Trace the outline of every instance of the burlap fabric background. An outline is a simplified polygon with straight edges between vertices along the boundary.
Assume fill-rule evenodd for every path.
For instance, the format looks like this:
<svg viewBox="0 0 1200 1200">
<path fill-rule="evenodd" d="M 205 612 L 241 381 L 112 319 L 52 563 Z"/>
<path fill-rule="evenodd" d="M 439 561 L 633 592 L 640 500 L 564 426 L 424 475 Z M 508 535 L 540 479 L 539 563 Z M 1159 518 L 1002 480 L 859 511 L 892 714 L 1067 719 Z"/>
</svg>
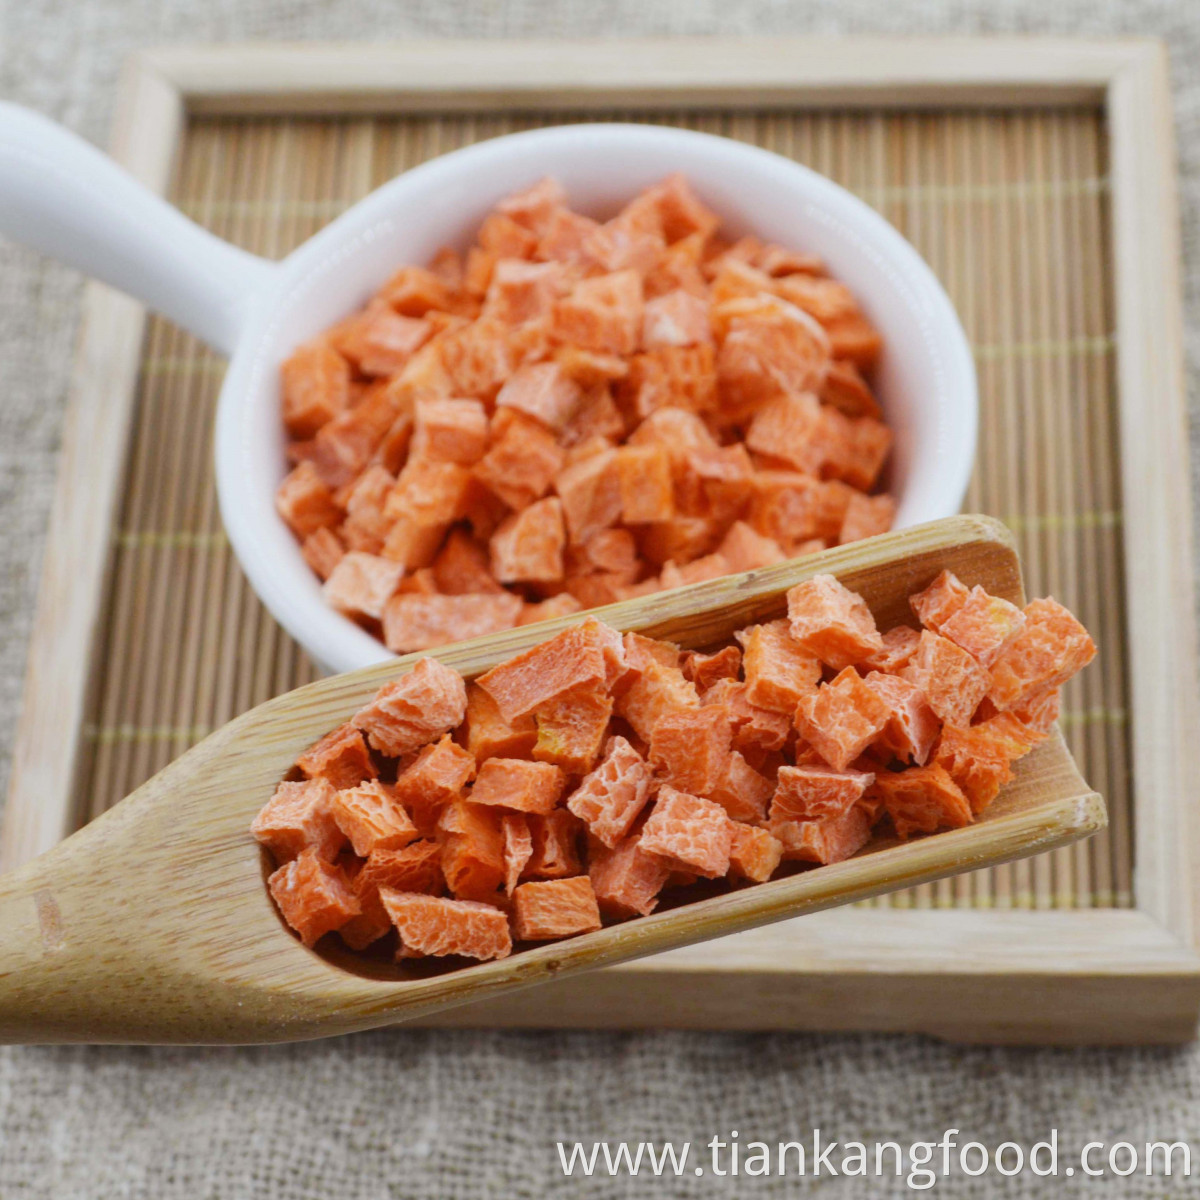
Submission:
<svg viewBox="0 0 1200 1200">
<path fill-rule="evenodd" d="M 1035 1141 L 1057 1126 L 1065 1148 L 1092 1141 L 1190 1138 L 1200 1151 L 1200 1050 L 1014 1051 L 957 1048 L 914 1038 L 769 1036 L 429 1033 L 394 1031 L 275 1049 L 20 1048 L 0 1050 L 0 1197 L 309 1198 L 536 1196 L 558 1191 L 592 1195 L 794 1195 L 804 1186 L 776 1179 L 562 1182 L 553 1153 L 555 1139 L 672 1139 L 700 1142 L 731 1129 L 773 1143 L 819 1127 L 835 1135 L 912 1142 L 954 1126 L 983 1141 Z M 106 141 L 116 73 L 127 52 L 140 45 L 165 42 L 434 36 L 591 36 L 829 32 L 1032 32 L 1158 35 L 1170 43 L 1180 148 L 1192 393 L 1200 370 L 1200 4 L 1195 0 L 712 0 L 478 0 L 0 0 L 0 96 L 34 106 L 99 142 Z M 0 244 L 0 779 L 6 781 L 81 293 L 79 276 L 18 248 Z M 959 1176 L 938 1191 L 963 1197 L 1082 1195 L 1086 1180 L 1003 1179 L 993 1174 L 974 1182 Z M 1190 1185 L 1134 1178 L 1090 1187 L 1089 1192 L 1136 1197 L 1171 1194 Z M 899 1184 L 826 1178 L 812 1189 L 824 1196 L 897 1194 Z"/>
</svg>

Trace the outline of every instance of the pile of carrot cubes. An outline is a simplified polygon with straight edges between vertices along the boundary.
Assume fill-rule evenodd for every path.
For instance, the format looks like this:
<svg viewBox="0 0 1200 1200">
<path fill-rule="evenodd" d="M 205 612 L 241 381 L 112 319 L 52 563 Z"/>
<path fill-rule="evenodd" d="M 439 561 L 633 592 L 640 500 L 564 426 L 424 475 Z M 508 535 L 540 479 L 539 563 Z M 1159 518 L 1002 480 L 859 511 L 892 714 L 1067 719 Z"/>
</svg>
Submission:
<svg viewBox="0 0 1200 1200">
<path fill-rule="evenodd" d="M 846 286 L 827 276 L 819 258 L 747 237 L 731 243 L 720 238 L 716 217 L 677 174 L 648 189 L 604 224 L 571 211 L 562 187 L 550 178 L 502 201 L 484 222 L 465 258 L 444 248 L 427 267 L 402 266 L 360 312 L 298 348 L 282 367 L 282 407 L 292 468 L 277 491 L 277 509 L 295 534 L 331 605 L 367 628 L 396 652 L 411 652 L 742 570 L 885 531 L 893 522 L 894 500 L 874 491 L 892 443 L 868 380 L 882 351 L 881 339 Z"/>
<path fill-rule="evenodd" d="M 283 916 L 309 946 L 335 929 L 352 949 L 398 947 L 398 956 L 457 955 L 480 959 L 503 957 L 518 943 L 562 938 L 654 910 L 664 890 L 688 888 L 701 879 L 757 884 L 801 865 L 834 863 L 860 851 L 880 824 L 898 838 L 968 825 L 1012 776 L 1011 764 L 1046 737 L 1057 715 L 1059 686 L 1093 658 L 1096 646 L 1078 620 L 1051 598 L 1017 607 L 945 572 L 910 600 L 922 630 L 902 626 L 880 633 L 865 601 L 829 575 L 818 575 L 787 593 L 788 617 L 741 629 L 734 642 L 710 652 L 686 651 L 588 618 L 468 683 L 431 657 L 385 687 L 346 723 L 307 750 L 251 826 L 277 865 L 268 886 Z"/>
</svg>

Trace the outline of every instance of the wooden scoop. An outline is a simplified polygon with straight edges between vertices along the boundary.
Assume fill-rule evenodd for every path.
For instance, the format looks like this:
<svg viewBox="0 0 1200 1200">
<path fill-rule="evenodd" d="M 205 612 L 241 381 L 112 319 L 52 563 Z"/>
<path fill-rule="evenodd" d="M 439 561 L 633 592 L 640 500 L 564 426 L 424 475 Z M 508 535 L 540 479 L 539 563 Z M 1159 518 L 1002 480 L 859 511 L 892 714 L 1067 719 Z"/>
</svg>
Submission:
<svg viewBox="0 0 1200 1200">
<path fill-rule="evenodd" d="M 305 948 L 283 924 L 264 886 L 269 864 L 247 830 L 251 820 L 303 749 L 352 714 L 387 680 L 411 668 L 414 656 L 312 684 L 264 704 L 223 727 L 63 844 L 0 880 L 0 1037 L 8 1041 L 109 1041 L 159 1043 L 237 1043 L 297 1040 L 382 1026 L 581 971 L 1053 849 L 1105 827 L 1104 802 L 1084 783 L 1058 733 L 1017 764 L 1017 776 L 975 825 L 899 844 L 877 840 L 851 860 L 678 906 L 586 935 L 519 951 L 506 959 L 463 967 L 428 959 L 395 965 L 361 958 L 335 948 L 322 954 Z M 832 573 L 867 599 L 882 629 L 912 619 L 906 600 L 944 568 L 1013 602 L 1024 603 L 1019 566 L 1008 531 L 985 517 L 960 517 L 878 537 L 800 560 L 610 607 L 600 615 L 612 625 L 700 648 L 721 641 L 746 624 L 783 615 L 787 588 L 818 573 Z M 437 656 L 470 678 L 557 632 L 575 619 L 565 618 L 450 647 Z M 545 992 L 530 1003 L 553 1002 Z"/>
</svg>

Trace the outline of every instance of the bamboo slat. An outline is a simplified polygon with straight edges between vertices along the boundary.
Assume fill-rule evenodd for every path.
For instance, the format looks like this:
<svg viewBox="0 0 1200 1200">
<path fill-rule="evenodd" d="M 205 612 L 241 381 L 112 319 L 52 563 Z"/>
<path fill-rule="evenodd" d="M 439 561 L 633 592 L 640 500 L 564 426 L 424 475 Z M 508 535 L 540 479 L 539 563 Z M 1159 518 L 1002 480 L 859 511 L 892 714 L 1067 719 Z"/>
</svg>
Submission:
<svg viewBox="0 0 1200 1200">
<path fill-rule="evenodd" d="M 887 908 L 1104 908 L 1132 906 L 1132 813 L 1123 589 L 1110 585 L 1123 574 L 1107 154 L 1104 119 L 1098 107 L 979 111 L 595 111 L 586 120 L 654 120 L 755 142 L 825 172 L 881 211 L 923 253 L 955 301 L 976 354 L 982 404 L 978 464 L 966 508 L 1000 516 L 1017 534 L 1030 594 L 1053 594 L 1081 615 L 1100 644 L 1100 658 L 1064 695 L 1063 731 L 1084 775 L 1109 802 L 1110 831 L 1030 863 L 1011 864 L 866 902 Z M 313 665 L 268 616 L 243 579 L 220 528 L 211 469 L 211 426 L 223 365 L 209 350 L 159 319 L 147 324 L 123 509 L 113 536 L 112 565 L 95 701 L 88 718 L 81 823 L 103 811 L 212 729 L 254 704 L 315 677 Z M 489 112 L 329 119 L 193 117 L 185 130 L 171 196 L 193 219 L 249 250 L 279 258 L 385 179 L 450 149 L 521 128 L 580 120 L 580 112 Z"/>
</svg>

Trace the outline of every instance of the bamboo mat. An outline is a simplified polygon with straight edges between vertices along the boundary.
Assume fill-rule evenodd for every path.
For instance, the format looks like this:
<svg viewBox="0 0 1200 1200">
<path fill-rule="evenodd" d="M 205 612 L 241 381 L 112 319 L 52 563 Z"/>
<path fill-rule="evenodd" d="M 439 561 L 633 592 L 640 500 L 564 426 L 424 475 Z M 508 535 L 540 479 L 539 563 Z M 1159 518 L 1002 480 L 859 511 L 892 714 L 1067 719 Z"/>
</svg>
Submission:
<svg viewBox="0 0 1200 1200">
<path fill-rule="evenodd" d="M 1060 852 L 867 902 L 886 907 L 1130 907 L 1132 855 L 1123 589 L 1113 584 L 1123 578 L 1105 133 L 1101 112 L 1073 109 L 974 113 L 605 113 L 587 117 L 685 125 L 763 145 L 831 176 L 875 207 L 913 242 L 945 284 L 960 313 L 976 354 L 982 403 L 979 457 L 966 508 L 1000 516 L 1018 535 L 1030 595 L 1052 594 L 1079 614 L 1100 644 L 1100 657 L 1064 696 L 1063 729 L 1087 779 L 1109 801 L 1110 831 Z M 81 823 L 103 811 L 211 730 L 263 700 L 314 678 L 313 666 L 261 607 L 238 569 L 219 523 L 211 465 L 212 418 L 224 362 L 167 322 L 153 318 L 147 325 L 123 510 L 114 538 L 111 577 L 88 740 Z M 521 128 L 573 121 L 571 113 L 338 120 L 212 119 L 191 121 L 176 172 L 172 198 L 199 223 L 248 250 L 281 257 L 372 188 L 411 166 L 456 147 Z"/>
</svg>

